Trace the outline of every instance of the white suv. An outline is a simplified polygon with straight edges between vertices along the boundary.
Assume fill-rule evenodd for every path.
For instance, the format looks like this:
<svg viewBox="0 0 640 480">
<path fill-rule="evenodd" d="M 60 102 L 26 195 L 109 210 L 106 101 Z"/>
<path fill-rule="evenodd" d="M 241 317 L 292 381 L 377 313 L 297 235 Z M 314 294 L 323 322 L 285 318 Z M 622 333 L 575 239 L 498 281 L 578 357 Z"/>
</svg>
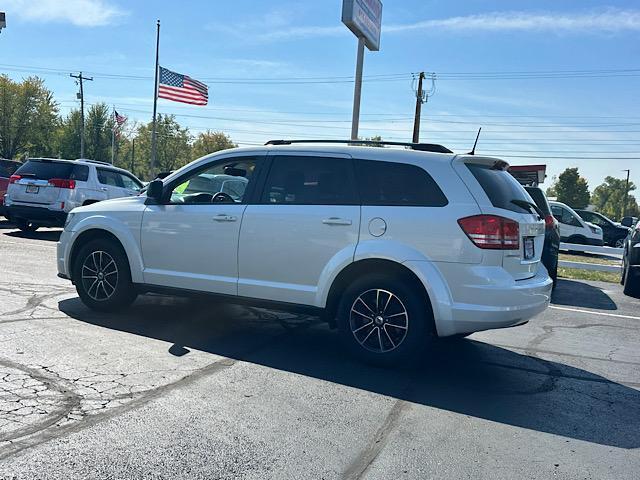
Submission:
<svg viewBox="0 0 640 480">
<path fill-rule="evenodd" d="M 520 325 L 548 307 L 552 282 L 540 261 L 546 228 L 526 190 L 506 171 L 508 164 L 495 158 L 426 152 L 413 149 L 375 148 L 347 145 L 309 145 L 280 141 L 264 147 L 226 150 L 198 159 L 163 179 L 150 182 L 146 196 L 108 201 L 75 209 L 70 215 L 57 249 L 58 275 L 73 281 L 84 304 L 96 310 L 112 310 L 128 306 L 139 293 L 154 292 L 174 294 L 209 293 L 237 302 L 247 302 L 272 308 L 299 309 L 316 312 L 339 330 L 350 350 L 370 361 L 384 364 L 405 361 L 436 337 L 463 336 L 476 331 Z M 235 177 L 239 182 L 219 181 Z"/>
<path fill-rule="evenodd" d="M 75 207 L 86 205 L 113 198 L 139 195 L 142 188 L 140 180 L 126 170 L 114 167 L 107 163 L 83 159 L 74 161 L 57 159 L 35 158 L 26 161 L 10 178 L 5 200 L 5 204 L 9 217 L 21 230 L 34 231 L 40 226 L 63 226 L 68 213 Z"/>
</svg>

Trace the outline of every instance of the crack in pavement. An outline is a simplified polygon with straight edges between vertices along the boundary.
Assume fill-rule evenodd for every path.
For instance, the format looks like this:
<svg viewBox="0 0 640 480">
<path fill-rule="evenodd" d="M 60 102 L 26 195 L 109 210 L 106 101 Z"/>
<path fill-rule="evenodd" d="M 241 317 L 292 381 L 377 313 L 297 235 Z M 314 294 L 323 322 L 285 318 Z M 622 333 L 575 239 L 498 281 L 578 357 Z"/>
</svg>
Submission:
<svg viewBox="0 0 640 480">
<path fill-rule="evenodd" d="M 203 378 L 220 372 L 231 367 L 241 360 L 224 357 L 193 371 L 175 381 L 153 388 L 116 394 L 108 394 L 113 388 L 96 388 L 89 385 L 76 385 L 83 376 L 65 379 L 57 372 L 53 371 L 51 366 L 39 366 L 46 374 L 38 373 L 38 369 L 28 367 L 10 362 L 15 366 L 28 371 L 33 375 L 39 375 L 52 383 L 51 376 L 56 376 L 57 380 L 69 384 L 74 396 L 78 401 L 68 405 L 64 415 L 58 416 L 57 421 L 51 421 L 33 428 L 20 437 L 16 435 L 12 436 L 10 443 L 0 448 L 0 460 L 7 458 L 23 450 L 92 426 L 142 406 L 174 390 L 191 384 Z M 270 338 L 266 341 L 245 349 L 237 354 L 240 359 L 262 349 L 275 346 L 300 330 L 303 330 L 320 321 L 311 317 L 301 316 L 288 318 L 289 321 L 299 317 L 300 321 L 296 326 L 289 324 L 285 331 Z M 88 402 L 95 408 L 87 410 L 81 407 Z M 100 406 L 96 406 L 94 397 L 97 393 Z M 114 378 L 107 382 L 96 382 L 100 384 L 114 383 Z M 87 389 L 93 392 L 87 396 Z"/>
</svg>

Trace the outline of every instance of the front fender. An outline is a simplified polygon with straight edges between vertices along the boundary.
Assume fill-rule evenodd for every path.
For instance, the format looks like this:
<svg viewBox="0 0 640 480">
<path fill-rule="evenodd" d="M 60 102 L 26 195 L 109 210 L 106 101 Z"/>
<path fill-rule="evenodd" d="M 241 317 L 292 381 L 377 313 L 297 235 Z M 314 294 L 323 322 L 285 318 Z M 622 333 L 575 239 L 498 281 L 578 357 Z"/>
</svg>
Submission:
<svg viewBox="0 0 640 480">
<path fill-rule="evenodd" d="M 78 221 L 73 228 L 66 243 L 64 258 L 70 274 L 71 267 L 69 263 L 72 250 L 77 239 L 84 233 L 90 230 L 103 230 L 108 232 L 118 239 L 122 245 L 128 258 L 132 280 L 135 283 L 143 283 L 142 273 L 143 269 L 143 261 L 140 246 L 140 240 L 139 236 L 140 228 L 140 219 L 131 219 L 122 220 L 102 215 L 92 215 Z"/>
</svg>

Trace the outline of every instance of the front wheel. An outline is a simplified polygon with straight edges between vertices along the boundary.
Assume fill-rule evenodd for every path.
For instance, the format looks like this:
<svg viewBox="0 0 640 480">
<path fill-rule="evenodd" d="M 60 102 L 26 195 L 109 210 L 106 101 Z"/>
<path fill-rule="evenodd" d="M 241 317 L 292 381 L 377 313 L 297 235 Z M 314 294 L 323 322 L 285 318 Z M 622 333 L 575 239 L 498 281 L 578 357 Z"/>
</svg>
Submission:
<svg viewBox="0 0 640 480">
<path fill-rule="evenodd" d="M 135 299 L 137 295 L 131 280 L 130 270 L 127 257 L 120 246 L 108 239 L 96 239 L 83 246 L 77 256 L 75 263 L 73 278 L 78 294 L 85 305 L 94 310 L 103 311 L 115 311 L 129 306 Z"/>
<path fill-rule="evenodd" d="M 616 248 L 624 248 L 625 241 L 626 237 L 622 238 L 620 238 L 615 241 L 614 246 Z"/>
<path fill-rule="evenodd" d="M 407 364 L 421 352 L 427 350 L 430 342 L 434 340 L 433 316 L 430 305 L 418 288 L 407 282 L 402 282 L 384 275 L 372 275 L 356 280 L 347 288 L 341 299 L 338 311 L 338 328 L 343 341 L 350 353 L 360 359 L 372 364 L 384 366 Z"/>
</svg>

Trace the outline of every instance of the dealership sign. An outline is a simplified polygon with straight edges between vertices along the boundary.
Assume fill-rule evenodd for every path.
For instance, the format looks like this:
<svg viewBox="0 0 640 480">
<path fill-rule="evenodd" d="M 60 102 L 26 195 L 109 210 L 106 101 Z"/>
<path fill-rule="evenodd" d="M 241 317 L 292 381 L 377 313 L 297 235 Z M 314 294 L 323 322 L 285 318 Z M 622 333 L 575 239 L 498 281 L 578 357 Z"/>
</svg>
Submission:
<svg viewBox="0 0 640 480">
<path fill-rule="evenodd" d="M 378 51 L 380 46 L 381 27 L 382 15 L 382 2 L 379 0 L 343 0 L 342 21 L 358 38 L 363 38 L 368 49 L 372 51 Z"/>
</svg>

